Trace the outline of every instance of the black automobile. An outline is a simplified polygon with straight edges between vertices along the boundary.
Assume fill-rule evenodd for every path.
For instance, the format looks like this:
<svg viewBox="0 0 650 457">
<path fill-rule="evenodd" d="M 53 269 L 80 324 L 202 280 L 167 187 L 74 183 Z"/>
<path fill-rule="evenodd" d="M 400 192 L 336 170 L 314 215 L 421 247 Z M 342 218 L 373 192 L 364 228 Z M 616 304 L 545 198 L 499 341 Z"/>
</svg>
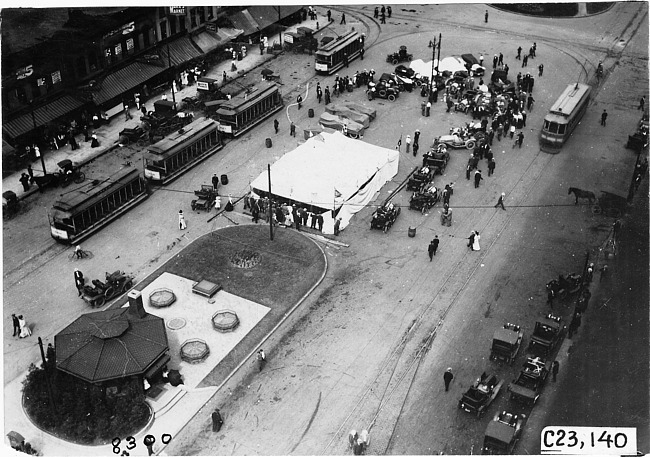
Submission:
<svg viewBox="0 0 650 457">
<path fill-rule="evenodd" d="M 395 101 L 399 96 L 399 90 L 384 81 L 380 81 L 375 84 L 371 84 L 369 89 L 366 92 L 369 100 L 373 100 L 376 98 L 388 99 L 390 101 Z"/>
</svg>

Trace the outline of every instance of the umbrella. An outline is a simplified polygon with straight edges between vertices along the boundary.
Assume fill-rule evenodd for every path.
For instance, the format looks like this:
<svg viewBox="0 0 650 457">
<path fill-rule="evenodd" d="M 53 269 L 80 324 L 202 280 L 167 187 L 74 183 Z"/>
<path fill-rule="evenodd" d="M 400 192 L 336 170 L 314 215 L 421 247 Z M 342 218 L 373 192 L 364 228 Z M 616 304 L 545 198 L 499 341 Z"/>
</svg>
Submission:
<svg viewBox="0 0 650 457">
<path fill-rule="evenodd" d="M 261 74 L 264 76 L 272 75 L 274 72 L 271 70 L 267 68 L 266 68 L 261 71 Z"/>
</svg>

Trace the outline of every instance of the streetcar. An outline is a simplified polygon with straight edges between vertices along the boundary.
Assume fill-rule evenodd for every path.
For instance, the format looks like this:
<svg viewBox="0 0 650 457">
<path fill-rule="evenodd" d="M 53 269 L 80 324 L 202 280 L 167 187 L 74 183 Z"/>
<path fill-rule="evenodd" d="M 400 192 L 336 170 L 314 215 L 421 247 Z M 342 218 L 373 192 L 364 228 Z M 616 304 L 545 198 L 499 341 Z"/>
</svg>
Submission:
<svg viewBox="0 0 650 457">
<path fill-rule="evenodd" d="M 540 139 L 542 150 L 553 153 L 557 153 L 566 142 L 579 123 L 586 110 L 590 100 L 591 94 L 591 88 L 588 84 L 574 83 L 568 85 L 564 91 L 552 106 L 549 112 L 545 117 Z"/>
<path fill-rule="evenodd" d="M 357 31 L 351 31 L 344 35 L 340 36 L 318 48 L 315 57 L 316 61 L 315 66 L 316 73 L 332 74 L 345 65 L 345 55 L 347 54 L 348 63 L 361 55 L 361 51 L 364 47 L 364 39 Z"/>
<path fill-rule="evenodd" d="M 236 137 L 244 133 L 283 108 L 284 104 L 278 85 L 274 83 L 263 83 L 262 88 L 256 87 L 252 93 L 247 91 L 234 97 L 231 99 L 222 103 L 216 113 L 216 117 L 218 124 L 218 130 L 223 133 Z"/>
<path fill-rule="evenodd" d="M 76 243 L 97 231 L 148 197 L 146 181 L 140 172 L 132 167 L 126 167 L 105 179 L 94 180 L 83 186 L 65 194 L 55 202 L 48 216 L 50 226 L 51 236 L 57 241 L 68 244 Z"/>
<path fill-rule="evenodd" d="M 162 185 L 168 183 L 182 174 L 198 163 L 223 147 L 218 131 L 219 124 L 212 119 L 204 118 L 199 118 L 186 126 L 152 145 L 148 149 L 143 155 L 144 165 L 144 175 L 147 179 Z"/>
</svg>

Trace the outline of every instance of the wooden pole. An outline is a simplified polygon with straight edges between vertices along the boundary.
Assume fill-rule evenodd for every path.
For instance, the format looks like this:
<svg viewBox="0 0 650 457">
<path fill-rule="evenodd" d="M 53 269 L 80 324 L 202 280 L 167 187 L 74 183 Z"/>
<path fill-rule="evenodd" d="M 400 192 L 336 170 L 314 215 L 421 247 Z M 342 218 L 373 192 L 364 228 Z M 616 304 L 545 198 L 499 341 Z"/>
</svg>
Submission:
<svg viewBox="0 0 650 457">
<path fill-rule="evenodd" d="M 271 195 L 271 177 L 270 164 L 267 164 L 268 176 L 268 196 L 269 200 L 268 204 L 269 208 L 269 222 L 270 236 L 270 240 L 273 241 L 273 213 Z"/>
</svg>

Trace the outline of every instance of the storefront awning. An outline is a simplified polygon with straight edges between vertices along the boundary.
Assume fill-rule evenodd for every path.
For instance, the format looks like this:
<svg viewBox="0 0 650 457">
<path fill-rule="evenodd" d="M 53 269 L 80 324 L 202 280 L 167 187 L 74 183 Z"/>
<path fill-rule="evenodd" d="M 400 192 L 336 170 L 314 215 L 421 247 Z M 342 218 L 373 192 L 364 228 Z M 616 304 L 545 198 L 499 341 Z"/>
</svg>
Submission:
<svg viewBox="0 0 650 457">
<path fill-rule="evenodd" d="M 65 95 L 61 97 L 35 109 L 33 120 L 32 113 L 24 114 L 17 118 L 3 123 L 3 132 L 11 138 L 15 138 L 34 129 L 34 121 L 37 127 L 42 126 L 63 116 L 71 111 L 84 105 L 85 102 L 70 95 Z"/>
<path fill-rule="evenodd" d="M 217 47 L 228 43 L 237 37 L 243 34 L 244 30 L 229 28 L 219 28 L 217 32 L 203 31 L 192 37 L 193 42 L 206 54 L 213 50 Z"/>
<path fill-rule="evenodd" d="M 101 90 L 93 96 L 93 101 L 98 105 L 110 100 L 122 94 L 147 81 L 151 78 L 165 71 L 166 67 L 155 66 L 140 62 L 135 62 L 105 77 L 101 84 Z"/>
<path fill-rule="evenodd" d="M 258 25 L 261 30 L 272 24 L 276 23 L 283 19 L 300 10 L 303 6 L 295 5 L 284 5 L 280 6 L 252 6 L 248 8 L 249 13 Z"/>
<path fill-rule="evenodd" d="M 243 30 L 243 34 L 247 36 L 257 32 L 257 31 L 262 29 L 262 28 L 251 15 L 248 10 L 244 10 L 235 13 L 229 16 L 229 18 L 235 28 Z"/>
<path fill-rule="evenodd" d="M 159 46 L 160 51 L 159 51 L 163 64 L 167 66 L 171 59 L 171 66 L 178 66 L 197 57 L 199 57 L 204 53 L 192 41 L 189 37 L 182 37 L 170 42 L 167 44 L 163 44 Z M 169 55 L 171 58 L 170 60 L 168 56 L 168 48 L 169 50 Z"/>
</svg>

